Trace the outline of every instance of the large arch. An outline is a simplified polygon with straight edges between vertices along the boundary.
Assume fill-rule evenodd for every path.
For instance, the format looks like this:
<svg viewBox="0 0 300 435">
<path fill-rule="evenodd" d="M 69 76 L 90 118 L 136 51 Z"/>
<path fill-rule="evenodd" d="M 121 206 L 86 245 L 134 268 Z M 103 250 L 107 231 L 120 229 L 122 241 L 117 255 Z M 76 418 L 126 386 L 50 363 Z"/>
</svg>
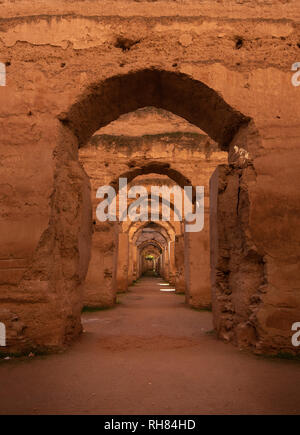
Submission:
<svg viewBox="0 0 300 435">
<path fill-rule="evenodd" d="M 43 233 L 34 255 L 32 263 L 20 284 L 25 293 L 40 292 L 40 302 L 38 306 L 28 309 L 23 317 L 26 333 L 20 340 L 17 336 L 7 348 L 6 352 L 32 349 L 46 350 L 59 348 L 75 337 L 81 332 L 82 284 L 87 272 L 89 260 L 92 230 L 90 188 L 89 180 L 78 160 L 78 147 L 84 146 L 94 132 L 123 114 L 145 106 L 152 106 L 165 109 L 184 118 L 199 127 L 215 140 L 223 150 L 231 150 L 230 143 L 235 144 L 247 136 L 247 129 L 250 119 L 227 104 L 219 94 L 200 81 L 194 80 L 189 75 L 152 68 L 136 71 L 121 75 L 113 76 L 90 86 L 81 94 L 67 112 L 62 113 L 57 117 L 61 121 L 57 134 L 57 145 L 53 155 L 55 167 L 53 190 L 50 200 L 50 216 L 48 228 Z M 173 169 L 165 166 L 165 170 L 171 178 L 176 179 L 179 185 L 187 185 L 189 180 L 181 178 Z M 142 169 L 153 173 L 153 166 Z M 139 170 L 130 173 L 139 175 Z"/>
<path fill-rule="evenodd" d="M 219 144 L 222 149 L 227 150 L 230 143 L 241 126 L 249 123 L 250 119 L 227 104 L 219 94 L 202 82 L 195 80 L 186 74 L 151 68 L 134 71 L 123 75 L 116 75 L 91 85 L 87 89 L 70 108 L 68 112 L 60 115 L 59 119 L 72 130 L 78 140 L 79 146 L 84 146 L 93 133 L 125 113 L 130 112 L 142 107 L 151 106 L 164 109 L 184 118 L 204 131 Z"/>
</svg>

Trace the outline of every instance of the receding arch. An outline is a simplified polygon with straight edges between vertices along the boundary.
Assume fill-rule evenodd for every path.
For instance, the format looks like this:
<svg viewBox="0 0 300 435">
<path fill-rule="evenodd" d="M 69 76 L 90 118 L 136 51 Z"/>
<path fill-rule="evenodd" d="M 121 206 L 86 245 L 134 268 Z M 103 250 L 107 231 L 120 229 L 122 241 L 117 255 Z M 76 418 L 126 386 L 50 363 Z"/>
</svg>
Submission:
<svg viewBox="0 0 300 435">
<path fill-rule="evenodd" d="M 166 246 L 168 242 L 168 241 L 164 235 L 161 232 L 157 231 L 146 233 L 143 232 L 143 229 L 138 235 L 134 241 L 135 245 L 138 247 L 142 244 L 146 242 L 149 242 L 153 240 L 157 241 L 161 246 Z"/>
<path fill-rule="evenodd" d="M 181 232 L 177 230 L 175 226 L 172 225 L 175 224 L 180 224 L 179 222 L 161 221 L 163 220 L 158 221 L 147 220 L 143 221 L 124 221 L 122 224 L 123 231 L 128 233 L 130 238 L 133 238 L 136 232 L 140 229 L 146 227 L 158 228 L 160 227 L 165 230 L 170 240 L 172 239 L 172 234 L 176 235 L 181 233 Z"/>
<path fill-rule="evenodd" d="M 250 118 L 231 107 L 217 92 L 202 82 L 194 79 L 187 74 L 153 68 L 148 68 L 110 77 L 98 83 L 91 84 L 86 90 L 70 108 L 68 112 L 60 114 L 58 118 L 73 131 L 78 140 L 79 147 L 85 145 L 95 131 L 115 120 L 121 115 L 146 106 L 152 106 L 165 109 L 185 119 L 200 128 L 219 144 L 222 150 L 228 150 L 229 144 L 241 126 L 249 123 Z"/>
<path fill-rule="evenodd" d="M 117 194 L 119 190 L 119 178 L 127 178 L 127 182 L 129 183 L 139 176 L 153 173 L 167 176 L 180 186 L 182 189 L 186 186 L 190 186 L 194 188 L 190 180 L 177 170 L 171 167 L 170 163 L 159 162 L 150 162 L 145 165 L 136 167 L 123 173 L 117 178 L 113 180 L 110 184 L 116 190 Z"/>
<path fill-rule="evenodd" d="M 157 231 L 166 231 L 169 240 L 173 240 L 175 237 L 176 232 L 172 225 L 171 226 L 170 222 L 164 221 L 165 222 L 160 221 L 156 222 L 150 221 L 146 222 L 133 222 L 133 225 L 128 229 L 128 233 L 129 231 L 135 224 L 139 224 L 138 228 L 134 229 L 130 239 L 135 240 L 140 230 L 141 231 L 146 227 L 157 229 Z"/>
<path fill-rule="evenodd" d="M 139 250 L 141 251 L 147 247 L 149 246 L 153 246 L 157 248 L 161 253 L 163 248 L 162 246 L 157 240 L 153 239 L 151 240 L 145 241 L 141 243 L 138 247 Z"/>
<path fill-rule="evenodd" d="M 168 206 L 174 213 L 179 218 L 179 222 L 182 218 L 182 214 L 174 204 L 172 201 L 169 202 L 164 198 L 157 195 L 149 194 L 152 195 L 150 199 L 148 195 L 147 196 L 145 195 L 138 198 L 142 200 L 147 199 L 148 209 L 148 213 L 150 216 L 149 210 L 151 206 L 151 199 L 152 198 L 153 199 L 157 200 L 159 203 L 161 200 L 161 204 Z M 126 212 L 128 213 L 128 210 L 130 206 L 135 200 L 134 199 L 130 202 L 128 201 L 127 209 L 123 213 L 120 217 L 122 220 L 125 216 Z M 162 213 L 160 210 L 159 215 L 160 220 L 162 217 Z"/>
</svg>

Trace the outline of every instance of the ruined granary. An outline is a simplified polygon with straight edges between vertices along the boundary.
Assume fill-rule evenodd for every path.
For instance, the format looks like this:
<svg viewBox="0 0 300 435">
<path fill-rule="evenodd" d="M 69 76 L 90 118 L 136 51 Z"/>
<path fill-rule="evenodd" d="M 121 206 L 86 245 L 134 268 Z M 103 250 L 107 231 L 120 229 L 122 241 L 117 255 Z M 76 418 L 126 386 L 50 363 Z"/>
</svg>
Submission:
<svg viewBox="0 0 300 435">
<path fill-rule="evenodd" d="M 292 325 L 300 320 L 299 244 L 300 94 L 294 64 L 300 60 L 300 9 L 298 0 L 123 1 L 57 1 L 3 0 L 0 4 L 0 59 L 6 79 L 0 88 L 0 181 L 1 217 L 0 270 L 0 321 L 6 326 L 7 342 L 0 353 L 9 354 L 57 351 L 76 339 L 82 331 L 81 314 L 82 306 L 105 307 L 115 305 L 117 292 L 123 292 L 145 272 L 158 273 L 185 296 L 186 304 L 196 308 L 212 308 L 214 327 L 219 338 L 257 354 L 299 353 L 299 348 L 291 345 Z M 185 232 L 186 223 L 176 220 L 177 207 L 173 199 L 169 204 L 170 220 L 116 221 L 100 222 L 95 215 L 100 199 L 96 197 L 97 189 L 105 185 L 118 189 L 119 178 L 128 178 L 128 187 L 143 186 L 149 194 L 151 186 L 204 187 L 204 228 L 198 232 Z M 164 203 L 158 207 L 161 216 Z"/>
</svg>

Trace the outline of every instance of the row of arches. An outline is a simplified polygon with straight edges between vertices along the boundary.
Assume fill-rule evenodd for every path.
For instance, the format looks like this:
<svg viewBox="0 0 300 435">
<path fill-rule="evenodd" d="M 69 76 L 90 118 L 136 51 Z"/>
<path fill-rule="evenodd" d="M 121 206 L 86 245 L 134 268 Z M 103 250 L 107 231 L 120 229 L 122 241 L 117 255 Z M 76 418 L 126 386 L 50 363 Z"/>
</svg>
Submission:
<svg viewBox="0 0 300 435">
<path fill-rule="evenodd" d="M 217 92 L 186 74 L 151 68 L 109 77 L 98 83 L 91 84 L 66 111 L 58 115 L 57 134 L 57 144 L 54 154 L 55 169 L 54 184 L 50 202 L 51 211 L 48 228 L 43 233 L 29 269 L 19 285 L 29 293 L 35 288 L 39 289 L 41 281 L 45 283 L 42 297 L 44 304 L 34 316 L 38 321 L 32 322 L 30 309 L 22 316 L 27 329 L 24 337 L 12 339 L 8 349 L 32 347 L 48 349 L 58 347 L 71 340 L 79 334 L 82 328 L 80 318 L 88 271 L 97 258 L 91 254 L 92 246 L 98 246 L 98 262 L 103 273 L 102 294 L 109 304 L 113 302 L 111 288 L 116 284 L 117 255 L 112 256 L 121 237 L 128 237 L 127 232 L 116 232 L 116 226 L 111 223 L 97 224 L 94 230 L 99 239 L 93 236 L 91 189 L 89 177 L 78 160 L 78 149 L 84 148 L 95 132 L 123 114 L 148 106 L 165 109 L 183 118 L 201 129 L 217 143 L 220 150 L 228 152 L 229 165 L 221 165 L 215 172 L 211 183 L 210 198 L 213 208 L 210 214 L 207 203 L 205 228 L 210 218 L 210 242 L 208 232 L 203 240 L 204 231 L 193 235 L 174 232 L 172 243 L 177 241 L 178 247 L 184 245 L 185 263 L 185 290 L 191 295 L 198 278 L 198 264 L 203 265 L 202 252 L 210 251 L 211 258 L 210 283 L 215 326 L 219 336 L 252 347 L 263 343 L 267 325 L 258 326 L 251 318 L 251 295 L 255 294 L 262 283 L 264 262 L 253 241 L 249 240 L 245 225 L 249 217 L 249 208 L 247 204 L 247 177 L 250 170 L 255 178 L 252 159 L 259 148 L 259 137 L 252 119 L 230 106 Z M 132 181 L 136 176 L 157 173 L 166 175 L 180 186 L 193 185 L 193 180 L 170 165 L 157 161 L 146 164 L 137 164 L 127 172 L 120 172 Z M 235 278 L 237 272 L 229 266 L 231 257 L 238 258 L 244 265 L 255 262 L 255 270 L 243 267 L 252 289 L 246 288 L 238 303 L 232 295 L 238 291 Z M 230 234 L 231 226 L 223 224 L 222 213 L 234 213 L 237 242 Z M 250 257 L 246 248 L 250 243 L 255 254 Z M 48 332 L 40 335 L 40 321 Z M 116 179 L 111 179 L 110 184 L 116 187 Z M 241 197 L 246 205 L 241 210 Z M 235 309 L 226 310 L 231 303 Z"/>
</svg>

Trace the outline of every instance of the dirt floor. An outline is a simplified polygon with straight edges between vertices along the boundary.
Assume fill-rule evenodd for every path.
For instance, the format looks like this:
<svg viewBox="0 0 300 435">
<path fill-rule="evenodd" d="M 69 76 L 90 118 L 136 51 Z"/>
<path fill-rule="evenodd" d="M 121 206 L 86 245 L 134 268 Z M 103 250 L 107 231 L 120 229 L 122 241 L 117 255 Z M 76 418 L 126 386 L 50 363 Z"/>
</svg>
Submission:
<svg viewBox="0 0 300 435">
<path fill-rule="evenodd" d="M 76 343 L 64 353 L 49 356 L 35 357 L 20 360 L 0 361 L 0 414 L 78 413 L 91 414 L 132 414 L 275 413 L 300 413 L 300 364 L 294 361 L 276 360 L 242 353 L 231 345 L 218 341 L 212 332 L 212 316 L 210 312 L 193 310 L 184 305 L 184 296 L 165 291 L 169 288 L 160 278 L 148 277 L 142 279 L 125 294 L 118 295 L 119 303 L 114 309 L 83 313 L 84 333 Z"/>
</svg>

